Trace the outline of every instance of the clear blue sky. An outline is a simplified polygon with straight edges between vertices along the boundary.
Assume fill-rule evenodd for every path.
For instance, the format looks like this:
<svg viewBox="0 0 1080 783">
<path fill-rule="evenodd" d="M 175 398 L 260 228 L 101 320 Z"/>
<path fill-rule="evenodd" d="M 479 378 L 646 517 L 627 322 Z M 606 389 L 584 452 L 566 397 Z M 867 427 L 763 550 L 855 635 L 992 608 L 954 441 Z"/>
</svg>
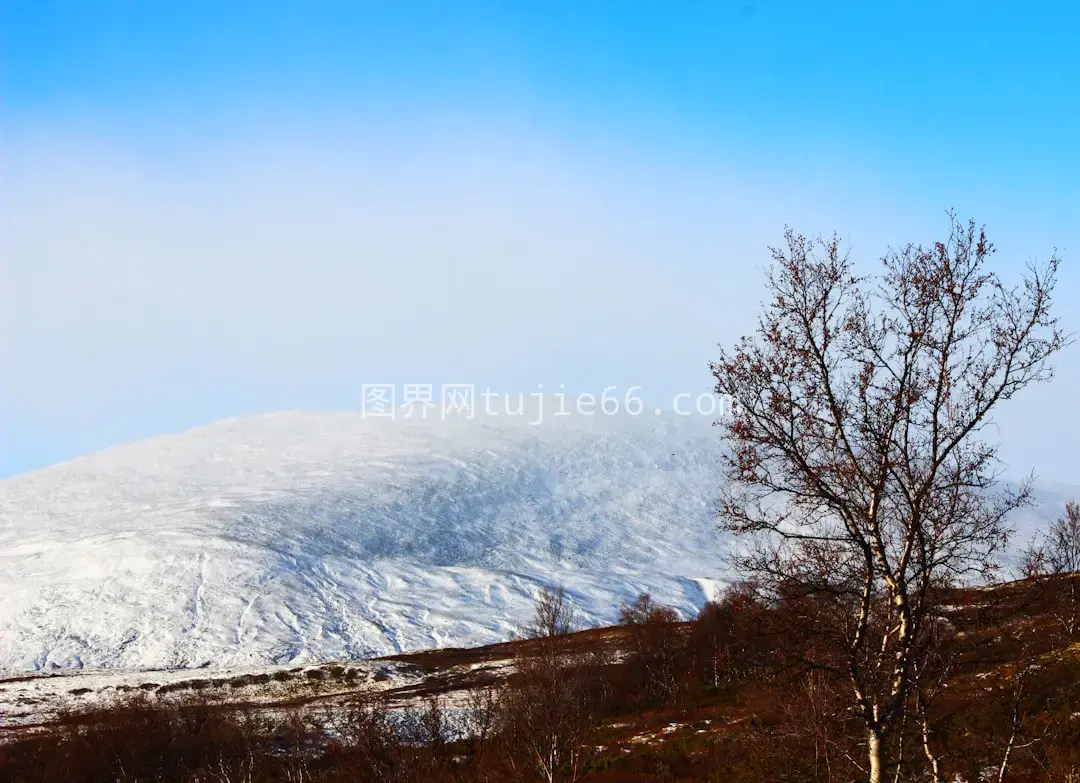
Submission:
<svg viewBox="0 0 1080 783">
<path fill-rule="evenodd" d="M 1072 3 L 473 2 L 4 2 L 0 3 L 0 139 L 4 167 L 1 475 L 13 475 L 105 446 L 235 415 L 282 408 L 357 407 L 361 382 L 472 382 L 510 391 L 562 384 L 577 392 L 641 384 L 652 401 L 707 388 L 713 347 L 750 329 L 766 252 L 788 223 L 808 233 L 839 231 L 868 264 L 891 243 L 936 238 L 949 206 L 987 223 L 1008 274 L 1058 247 L 1066 261 L 1060 296 L 1063 315 L 1080 301 L 1080 57 L 1075 39 L 1080 13 Z M 1010 470 L 1080 482 L 1079 424 L 1072 390 L 1080 380 L 1080 355 L 1069 351 L 1056 384 L 1019 400 L 1000 420 Z"/>
</svg>

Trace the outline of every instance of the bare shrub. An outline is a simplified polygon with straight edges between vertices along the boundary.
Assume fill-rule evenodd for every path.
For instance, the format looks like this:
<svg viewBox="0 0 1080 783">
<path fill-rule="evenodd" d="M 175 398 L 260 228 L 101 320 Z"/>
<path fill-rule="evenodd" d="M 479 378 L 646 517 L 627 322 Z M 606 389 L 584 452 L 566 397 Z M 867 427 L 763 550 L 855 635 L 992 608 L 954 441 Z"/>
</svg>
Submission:
<svg viewBox="0 0 1080 783">
<path fill-rule="evenodd" d="M 1033 540 L 1021 553 L 1020 569 L 1024 577 L 1054 577 L 1045 583 L 1047 598 L 1054 604 L 1054 616 L 1067 640 L 1075 641 L 1080 633 L 1080 504 L 1071 502 L 1066 504 L 1064 515 L 1051 523 L 1047 530 Z"/>
<path fill-rule="evenodd" d="M 701 679 L 711 688 L 718 689 L 742 682 L 756 671 L 763 679 L 769 675 L 763 670 L 773 656 L 775 612 L 758 598 L 752 586 L 740 583 L 726 588 L 720 596 L 703 607 L 692 628 L 690 640 L 695 666 Z"/>
<path fill-rule="evenodd" d="M 596 698 L 596 682 L 579 659 L 566 651 L 556 640 L 549 638 L 516 660 L 517 673 L 500 696 L 500 718 L 498 730 L 506 763 L 517 779 L 539 778 L 545 781 L 576 781 L 580 775 L 584 756 L 584 743 L 599 710 Z"/>
<path fill-rule="evenodd" d="M 553 587 L 544 586 L 537 601 L 532 619 L 521 631 L 522 638 L 533 639 L 562 636 L 570 633 L 575 629 L 574 620 L 574 609 L 563 586 Z"/>
<path fill-rule="evenodd" d="M 648 593 L 641 593 L 633 603 L 622 605 L 619 622 L 630 629 L 630 646 L 623 668 L 623 694 L 630 694 L 630 701 L 638 706 L 671 704 L 687 680 L 691 660 L 687 646 L 687 639 L 676 612 L 669 607 L 656 603 Z"/>
<path fill-rule="evenodd" d="M 621 605 L 619 623 L 623 625 L 637 625 L 671 623 L 677 622 L 679 618 L 677 613 L 669 607 L 656 603 L 648 592 L 643 592 L 631 603 Z"/>
</svg>

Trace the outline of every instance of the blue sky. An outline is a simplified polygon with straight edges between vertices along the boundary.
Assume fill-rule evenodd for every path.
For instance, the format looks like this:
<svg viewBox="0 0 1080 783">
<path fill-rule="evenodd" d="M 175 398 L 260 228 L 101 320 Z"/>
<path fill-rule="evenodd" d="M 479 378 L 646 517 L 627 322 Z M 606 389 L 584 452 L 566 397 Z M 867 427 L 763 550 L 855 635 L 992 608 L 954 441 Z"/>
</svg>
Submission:
<svg viewBox="0 0 1080 783">
<path fill-rule="evenodd" d="M 751 329 L 767 249 L 789 224 L 807 233 L 838 231 L 868 264 L 891 243 L 934 240 L 950 207 L 987 223 L 1007 276 L 1058 248 L 1065 261 L 1059 298 L 1068 327 L 1080 295 L 1080 274 L 1072 270 L 1080 243 L 1080 56 L 1074 43 L 1080 12 L 1067 3 L 508 3 L 253 3 L 13 2 L 0 2 L 0 152 L 3 169 L 3 423 L 0 475 L 13 475 L 106 446 L 231 416 L 277 408 L 357 408 L 362 382 L 470 382 L 512 392 L 565 383 L 572 392 L 641 385 L 651 402 L 709 388 L 706 364 L 717 344 Z M 1079 425 L 1072 391 L 1080 380 L 1080 354 L 1074 348 L 1061 358 L 1058 381 L 1018 399 L 1000 418 L 1010 471 L 1080 482 Z"/>
</svg>

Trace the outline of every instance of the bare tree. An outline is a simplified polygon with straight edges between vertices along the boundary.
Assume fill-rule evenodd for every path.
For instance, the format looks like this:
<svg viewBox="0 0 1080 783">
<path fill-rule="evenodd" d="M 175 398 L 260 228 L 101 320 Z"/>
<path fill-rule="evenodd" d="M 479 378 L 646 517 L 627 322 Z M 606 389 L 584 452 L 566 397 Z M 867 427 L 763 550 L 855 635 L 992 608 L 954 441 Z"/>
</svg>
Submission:
<svg viewBox="0 0 1080 783">
<path fill-rule="evenodd" d="M 997 783 L 1003 783 L 1009 770 L 1010 763 L 1016 750 L 1029 747 L 1039 741 L 1042 737 L 1036 737 L 1026 742 L 1019 741 L 1024 728 L 1024 716 L 1023 701 L 1027 694 L 1028 685 L 1038 667 L 1036 663 L 1027 660 L 1012 673 L 1012 690 L 1009 708 L 1009 733 L 998 768 Z"/>
<path fill-rule="evenodd" d="M 620 610 L 620 624 L 627 627 L 629 648 L 623 663 L 623 678 L 633 691 L 635 702 L 656 705 L 673 702 L 685 682 L 684 673 L 690 667 L 687 634 L 678 626 L 679 615 L 673 608 L 655 602 L 648 593 L 642 593 L 631 603 L 624 603 Z"/>
<path fill-rule="evenodd" d="M 760 679 L 768 679 L 770 675 L 765 664 L 772 650 L 776 634 L 767 627 L 775 612 L 761 602 L 754 584 L 736 583 L 725 588 L 718 597 L 703 607 L 693 627 L 692 638 L 698 665 L 705 681 L 714 689 L 740 682 L 753 674 Z"/>
<path fill-rule="evenodd" d="M 912 683 L 914 720 L 918 728 L 918 742 L 926 761 L 926 778 L 932 783 L 944 783 L 943 763 L 945 759 L 944 753 L 936 747 L 932 737 L 936 703 L 946 690 L 951 676 L 958 662 L 957 634 L 951 623 L 941 616 L 930 616 L 924 620 L 926 636 L 921 654 L 912 663 Z M 899 780 L 902 770 L 898 766 L 895 779 Z"/>
<path fill-rule="evenodd" d="M 574 630 L 574 609 L 568 598 L 565 588 L 561 586 L 553 588 L 544 586 L 537 601 L 532 619 L 522 630 L 522 637 L 530 639 L 564 636 Z"/>
<path fill-rule="evenodd" d="M 989 571 L 1008 534 L 1004 516 L 1030 497 L 1026 484 L 1017 491 L 996 490 L 998 446 L 982 437 L 995 409 L 1026 386 L 1052 377 L 1048 359 L 1067 342 L 1050 310 L 1058 260 L 1029 270 L 1020 286 L 1007 287 L 987 265 L 993 250 L 984 233 L 952 216 L 948 240 L 926 247 L 911 245 L 886 254 L 880 275 L 860 277 L 837 239 L 811 240 L 788 230 L 784 248 L 774 250 L 766 300 L 755 335 L 743 339 L 711 365 L 718 392 L 732 400 L 732 414 L 718 422 L 731 444 L 720 513 L 727 530 L 753 537 L 734 559 L 744 571 L 763 584 L 829 594 L 837 612 L 831 621 L 837 644 L 826 663 L 849 682 L 853 708 L 865 727 L 870 782 L 881 783 L 889 763 L 889 743 L 907 708 L 914 665 L 922 653 L 932 590 L 937 583 Z"/>
<path fill-rule="evenodd" d="M 1069 641 L 1075 640 L 1080 629 L 1080 504 L 1071 502 L 1066 504 L 1064 515 L 1053 522 L 1045 533 L 1031 542 L 1021 555 L 1021 569 L 1024 576 L 1031 577 L 1051 575 L 1062 578 L 1050 586 L 1054 588 L 1065 586 L 1065 596 L 1053 596 L 1058 605 L 1053 613 L 1062 626 Z"/>
<path fill-rule="evenodd" d="M 501 700 L 502 690 L 494 686 L 489 686 L 470 691 L 467 697 L 467 701 L 462 718 L 462 728 L 465 736 L 470 738 L 473 750 L 473 762 L 476 769 L 476 780 L 482 782 L 490 779 L 491 756 L 497 756 L 492 747 L 497 736 L 501 711 L 504 705 Z"/>
<path fill-rule="evenodd" d="M 843 757 L 844 749 L 839 747 L 837 727 L 843 724 L 846 703 L 837 695 L 834 685 L 822 671 L 811 669 L 791 684 L 790 698 L 781 707 L 788 725 L 813 747 L 812 768 L 814 772 L 812 779 L 831 783 L 837 779 L 837 757 Z"/>
<path fill-rule="evenodd" d="M 1027 575 L 1034 576 L 1049 574 L 1063 574 L 1080 572 L 1080 503 L 1068 502 L 1065 508 L 1065 514 L 1053 522 L 1039 540 L 1034 541 L 1023 553 L 1023 568 Z"/>
<path fill-rule="evenodd" d="M 551 641 L 544 642 L 520 655 L 515 662 L 516 675 L 507 684 L 500 698 L 500 716 L 499 737 L 506 747 L 505 756 L 516 779 L 525 779 L 535 774 L 548 783 L 562 780 L 572 782 L 578 780 L 584 758 L 584 743 L 589 731 L 595 726 L 595 705 L 592 693 L 593 678 L 578 658 Z"/>
<path fill-rule="evenodd" d="M 674 609 L 656 602 L 648 592 L 642 592 L 632 603 L 624 603 L 620 608 L 619 625 L 639 626 L 648 624 L 677 623 L 680 618 Z"/>
</svg>

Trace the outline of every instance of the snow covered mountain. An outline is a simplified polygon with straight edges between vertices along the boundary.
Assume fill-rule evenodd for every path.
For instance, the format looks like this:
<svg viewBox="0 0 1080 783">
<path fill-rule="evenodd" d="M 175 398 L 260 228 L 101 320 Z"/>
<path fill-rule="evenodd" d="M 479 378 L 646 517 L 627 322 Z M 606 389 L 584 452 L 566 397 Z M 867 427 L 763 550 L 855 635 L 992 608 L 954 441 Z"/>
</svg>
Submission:
<svg viewBox="0 0 1080 783">
<path fill-rule="evenodd" d="M 720 444 L 706 422 L 572 416 L 531 427 L 523 417 L 398 421 L 344 414 L 283 413 L 229 421 L 115 448 L 0 483 L 0 669 L 214 666 L 363 656 L 437 646 L 503 641 L 530 612 L 532 598 L 544 582 L 566 584 L 584 622 L 611 620 L 619 603 L 644 589 L 689 613 L 702 603 L 721 575 L 724 538 L 716 531 L 713 500 Z"/>
<path fill-rule="evenodd" d="M 0 483 L 0 669 L 214 667 L 358 657 L 439 646 L 480 644 L 504 640 L 530 614 L 533 597 L 544 583 L 564 584 L 584 623 L 612 621 L 621 602 L 644 590 L 689 615 L 721 584 L 726 540 L 716 529 L 714 498 L 722 443 L 703 417 L 568 416 L 531 427 L 524 417 L 385 421 L 350 413 L 282 413 L 228 421 L 111 449 Z M 1071 495 L 1071 487 L 1045 490 L 1045 516 Z"/>
</svg>

